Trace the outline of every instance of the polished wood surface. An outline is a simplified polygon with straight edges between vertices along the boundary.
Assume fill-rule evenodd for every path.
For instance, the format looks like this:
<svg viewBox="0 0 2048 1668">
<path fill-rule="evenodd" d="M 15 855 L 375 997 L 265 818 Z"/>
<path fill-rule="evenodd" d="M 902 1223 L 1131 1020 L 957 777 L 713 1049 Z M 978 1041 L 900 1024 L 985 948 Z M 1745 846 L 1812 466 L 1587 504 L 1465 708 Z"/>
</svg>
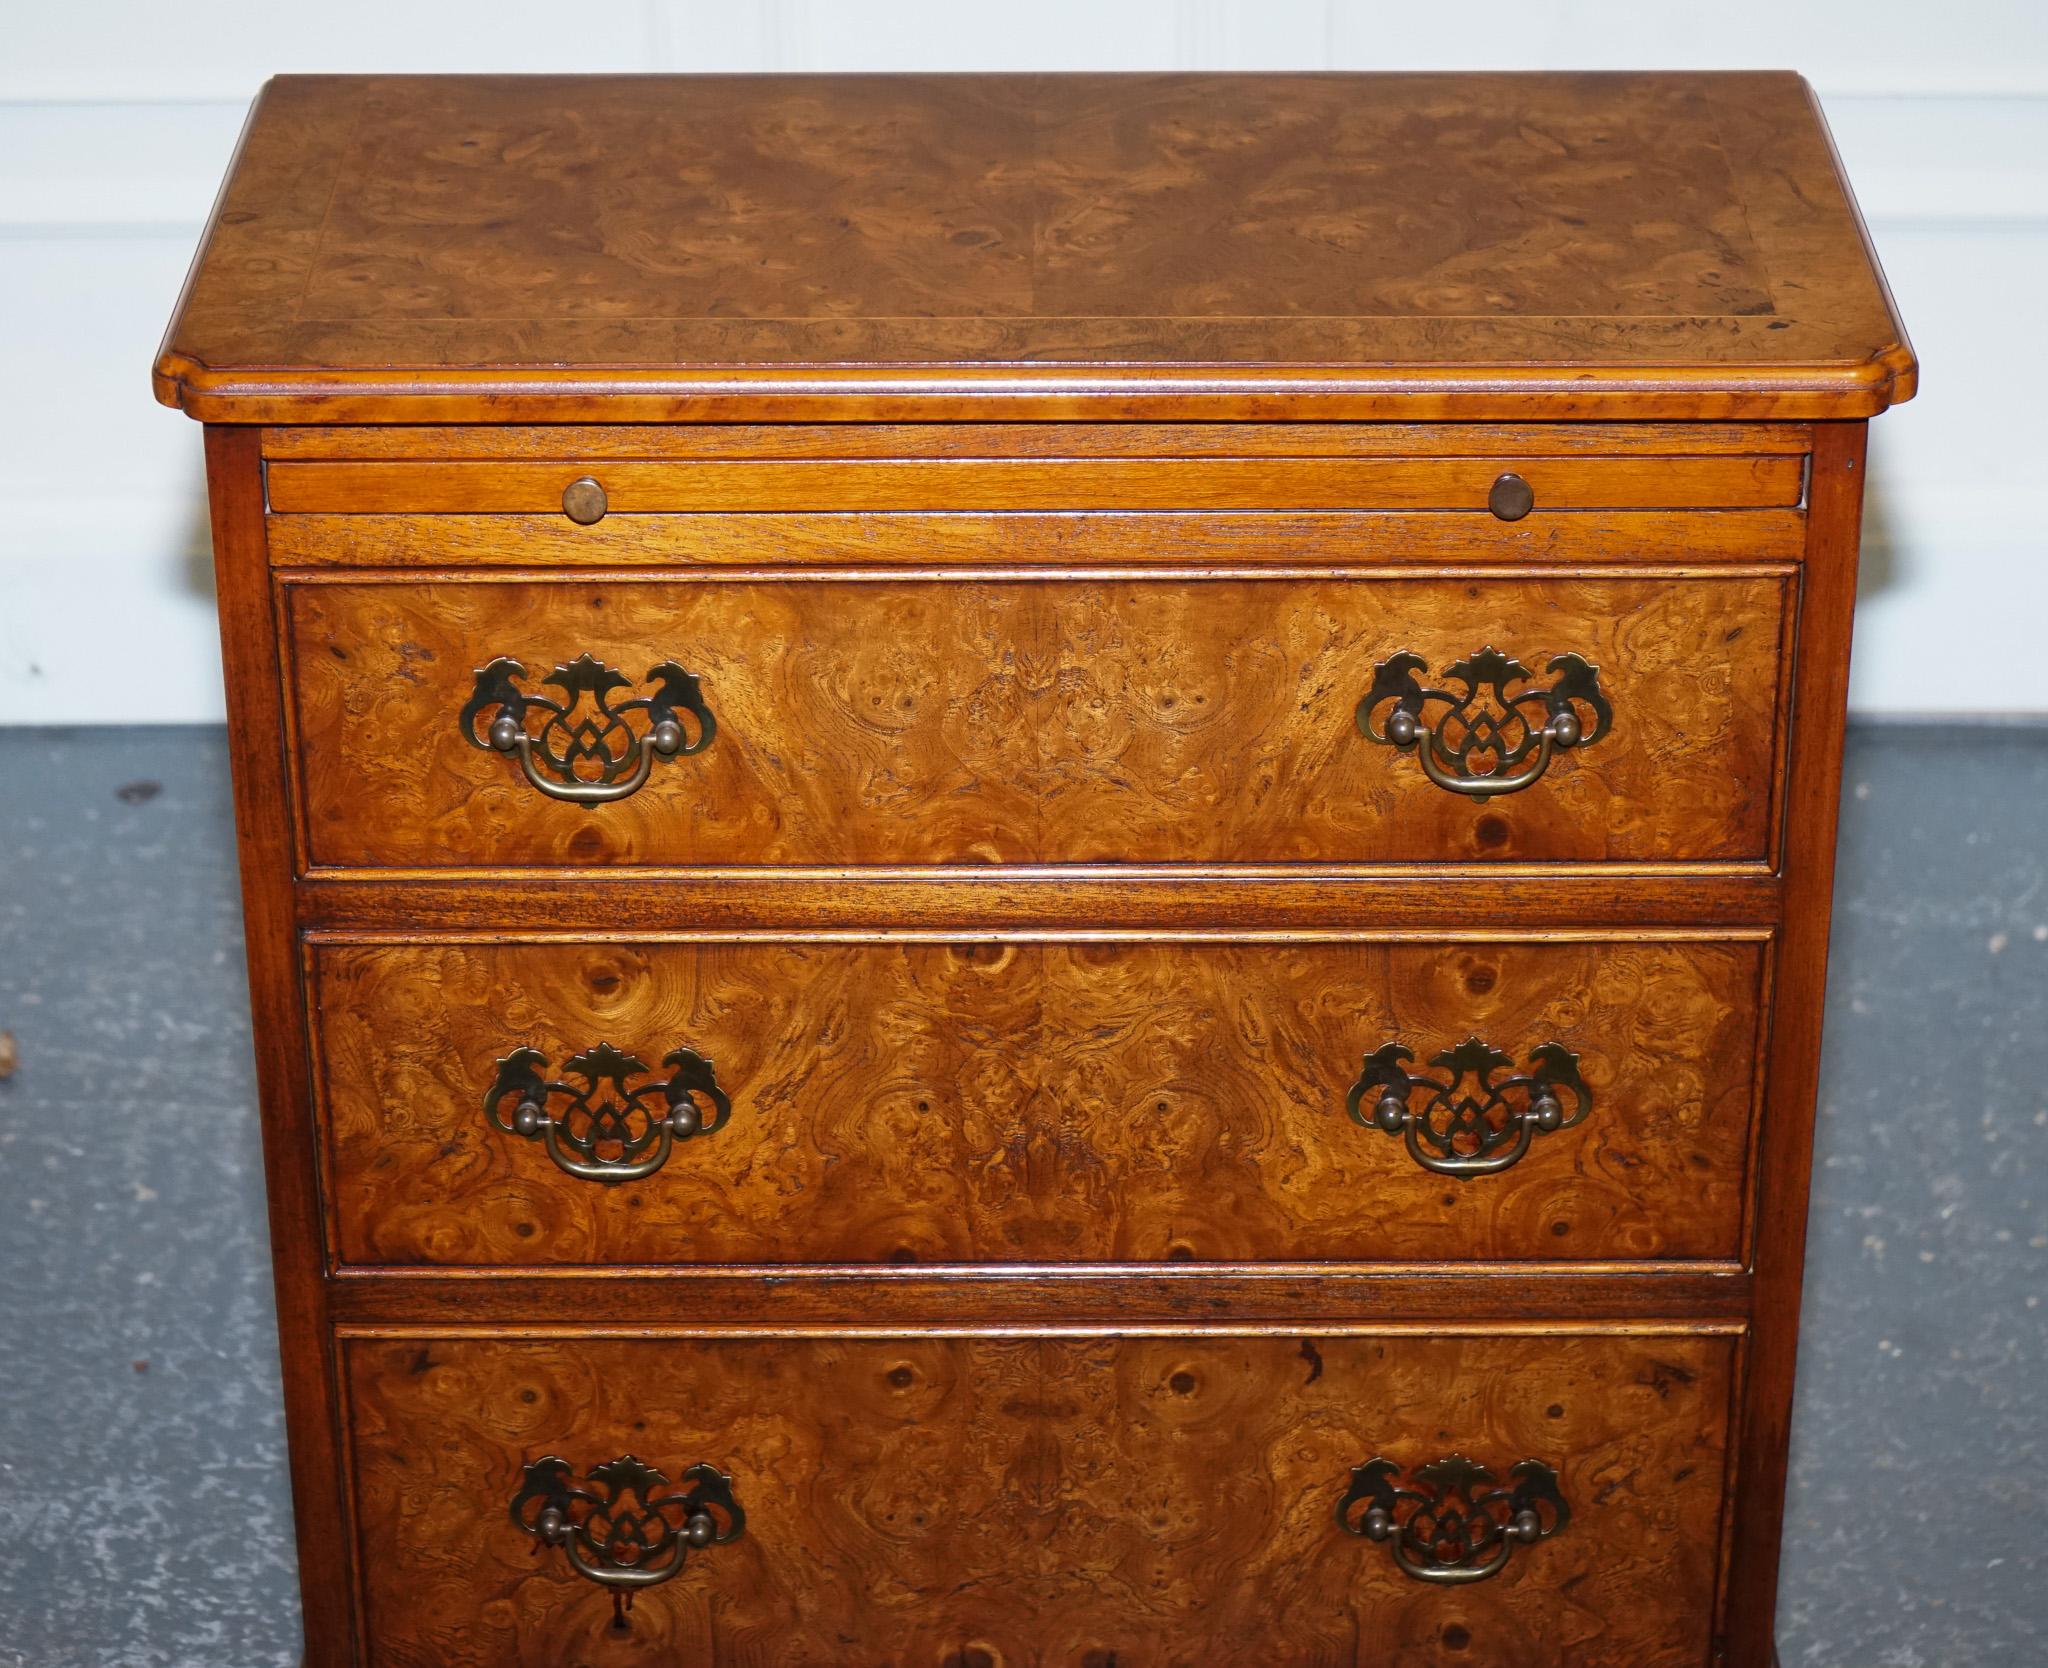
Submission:
<svg viewBox="0 0 2048 1668">
<path fill-rule="evenodd" d="M 1744 508 L 1797 506 L 1803 493 L 1803 459 L 1785 456 L 1597 460 L 1518 455 L 1509 457 L 1368 460 L 1315 458 L 826 460 L 382 463 L 279 461 L 267 468 L 271 508 L 277 512 L 535 512 L 562 509 L 564 488 L 588 473 L 604 488 L 611 513 L 929 510 L 1282 509 L 1485 509 L 1490 487 L 1504 471 L 1521 474 L 1547 511 L 1658 507 Z"/>
<path fill-rule="evenodd" d="M 1733 572 L 1708 578 L 1417 578 L 1000 583 L 871 581 L 303 583 L 287 587 L 307 856 L 314 866 L 1539 861 L 1764 859 L 1771 851 L 1786 578 Z M 470 746 L 456 724 L 477 666 L 510 654 L 539 675 L 586 652 L 633 675 L 672 658 L 700 677 L 719 735 L 703 754 L 665 762 L 633 797 L 593 809 L 545 798 L 506 757 Z M 1562 754 L 1535 788 L 1482 803 L 1441 790 L 1408 754 L 1362 737 L 1353 716 L 1379 661 L 1413 650 L 1439 670 L 1491 643 L 1540 672 L 1552 655 L 1574 652 L 1597 664 L 1617 720 L 1598 744 Z"/>
<path fill-rule="evenodd" d="M 1775 976 L 1776 1013 L 1766 1086 L 1772 1137 L 1760 1174 L 1755 1254 L 1757 1335 L 1745 1412 L 1736 1498 L 1744 1504 L 1747 1523 L 1731 1545 L 1731 1661 L 1763 1663 L 1772 1652 L 1807 1227 L 1847 701 L 1846 676 L 1856 598 L 1867 432 L 1863 424 L 1830 424 L 1818 430 L 1812 462 L 1813 504 L 1796 701 L 1800 717 L 1794 744 L 1785 871 L 1784 939 Z"/>
<path fill-rule="evenodd" d="M 1508 1324 L 1529 1331 L 1628 1329 L 1655 1322 L 1744 1324 L 1752 1312 L 1753 1280 L 1744 1269 L 1706 1262 L 1495 1262 L 1478 1264 L 1402 1263 L 899 1264 L 791 1265 L 621 1264 L 573 1268 L 336 1268 L 329 1309 L 338 1325 L 474 1327 L 480 1315 L 499 1317 L 499 1329 L 559 1326 L 628 1338 L 662 1326 L 716 1326 L 808 1332 L 849 1323 L 888 1333 L 1087 1326 L 1110 1331 L 1175 1330 L 1225 1319 L 1302 1330 L 1372 1324 L 1422 1336 L 1475 1323 Z"/>
<path fill-rule="evenodd" d="M 1471 863 L 1329 867 L 1292 864 L 1218 867 L 1126 865 L 877 869 L 852 867 L 497 870 L 321 871 L 299 885 L 298 920 L 309 931 L 416 933 L 420 927 L 522 936 L 533 922 L 567 933 L 597 937 L 714 929 L 857 932 L 888 926 L 998 939 L 1030 931 L 1268 933 L 1284 937 L 1348 932 L 1434 937 L 1463 930 L 1485 934 L 1541 931 L 1601 934 L 1667 928 L 1767 928 L 1779 919 L 1784 882 L 1761 863 L 1565 865 Z"/>
<path fill-rule="evenodd" d="M 904 423 L 533 425 L 281 427 L 262 431 L 266 459 L 376 461 L 519 459 L 776 459 L 1397 457 L 1514 459 L 1527 457 L 1664 458 L 1803 456 L 1811 449 L 1811 425 L 1792 423 L 1328 423 L 1287 421 L 1259 423 Z"/>
<path fill-rule="evenodd" d="M 1261 1336 L 749 1339 L 351 1338 L 345 1346 L 366 1633 L 379 1668 L 552 1668 L 571 1661 L 614 1668 L 697 1659 L 825 1668 L 860 1662 L 1145 1667 L 1255 1661 L 1301 1668 L 1411 1668 L 1457 1661 L 1478 1668 L 1702 1668 L 1707 1659 L 1736 1339 L 1723 1332 L 1650 1331 L 1590 1336 Z M 585 1467 L 630 1452 L 670 1471 L 703 1460 L 731 1473 L 749 1519 L 742 1539 L 700 1552 L 677 1579 L 638 1598 L 621 1631 L 606 1595 L 513 1527 L 506 1510 L 525 1462 L 552 1453 Z M 1501 1469 L 1530 1457 L 1555 1465 L 1574 1516 L 1556 1537 L 1518 1550 L 1498 1577 L 1459 1589 L 1434 1588 L 1399 1573 L 1384 1548 L 1338 1531 L 1332 1517 L 1353 1466 L 1381 1454 L 1413 1466 L 1457 1450 Z"/>
<path fill-rule="evenodd" d="M 279 567 L 419 570 L 525 566 L 599 569 L 790 566 L 861 569 L 1006 568 L 1025 562 L 1067 571 L 1086 568 L 1258 567 L 1303 570 L 1338 564 L 1362 567 L 1567 569 L 1655 564 L 1674 573 L 1727 565 L 1791 566 L 1805 555 L 1805 514 L 1791 509 L 1729 510 L 1687 515 L 1637 511 L 1536 512 L 1511 523 L 1481 512 L 981 512 L 641 513 L 579 526 L 557 508 L 538 514 L 299 513 L 271 518 L 268 549 Z"/>
<path fill-rule="evenodd" d="M 343 1573 L 349 1568 L 338 1387 L 330 1360 L 329 1306 L 308 1060 L 310 1049 L 295 923 L 292 823 L 288 811 L 287 691 L 279 675 L 281 658 L 267 572 L 259 431 L 215 427 L 205 431 L 205 457 L 224 665 L 242 908 L 253 1012 L 252 1039 L 257 1076 L 284 1408 L 288 1424 L 295 1549 L 303 1577 L 300 1589 L 310 1668 L 356 1663 L 354 1623 Z"/>
<path fill-rule="evenodd" d="M 1739 1258 L 1741 1254 L 1762 943 L 1646 940 L 1615 943 L 1013 943 L 321 944 L 313 986 L 338 1255 L 349 1264 L 761 1263 Z M 604 1039 L 654 1065 L 678 1045 L 710 1057 L 735 1111 L 718 1132 L 676 1147 L 655 1177 L 614 1188 L 567 1176 L 537 1146 L 489 1126 L 479 1108 L 497 1059 L 534 1047 L 554 1066 Z M 1419 1167 L 1399 1140 L 1351 1122 L 1344 1105 L 1365 1053 L 1400 1041 L 1427 1075 L 1430 1057 L 1474 1034 L 1516 1057 L 1554 1041 L 1576 1052 L 1595 1107 L 1581 1126 L 1537 1139 L 1512 1169 L 1464 1181 Z"/>
<path fill-rule="evenodd" d="M 156 369 L 158 396 L 206 420 L 309 1668 L 621 1668 L 675 1660 L 908 1667 L 1770 1668 L 1866 417 L 1913 393 L 1917 373 L 1808 91 L 1795 76 L 1634 75 L 283 78 L 264 91 Z M 702 677 L 718 740 L 595 811 L 548 800 L 455 729 L 480 664 L 511 654 L 536 678 L 587 651 L 634 675 L 673 657 Z M 1437 671 L 1489 644 L 1541 670 L 1567 651 L 1597 663 L 1615 727 L 1513 796 L 1459 800 L 1353 724 L 1376 661 L 1412 649 Z M 644 1181 L 599 1189 L 483 1119 L 492 1062 L 525 1045 L 560 1059 L 595 1042 L 711 1055 L 734 1112 Z M 753 1522 L 613 1627 L 606 1598 L 506 1516 L 522 1463 L 547 1452 L 732 1469 Z M 1595 1106 L 1497 1176 L 1440 1179 L 1342 1109 L 1366 1051 L 1395 1040 L 1428 1055 L 1474 1033 L 1515 1056 L 1553 1039 L 1578 1052 Z M 1330 1521 L 1349 1468 L 1382 1451 L 1411 1465 L 1455 1451 L 1558 1465 L 1575 1521 L 1472 1587 L 1425 1587 Z M 1529 482 L 1530 514 L 1488 513 L 1497 475 Z M 571 521 L 563 489 L 589 474 L 606 513 Z"/>
<path fill-rule="evenodd" d="M 1866 416 L 1913 392 L 1914 367 L 1807 87 L 1789 74 L 617 77 L 601 88 L 576 77 L 285 77 L 265 88 L 156 369 L 158 396 L 208 420 L 474 422 L 917 417 L 1805 418 Z"/>
</svg>

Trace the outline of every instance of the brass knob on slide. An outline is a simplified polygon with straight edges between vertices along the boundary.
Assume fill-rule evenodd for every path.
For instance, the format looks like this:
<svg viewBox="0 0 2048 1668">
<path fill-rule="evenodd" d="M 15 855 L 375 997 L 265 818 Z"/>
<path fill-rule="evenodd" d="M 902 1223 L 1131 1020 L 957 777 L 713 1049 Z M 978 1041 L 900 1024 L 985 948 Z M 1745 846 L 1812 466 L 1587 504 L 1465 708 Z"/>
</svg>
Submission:
<svg viewBox="0 0 2048 1668">
<path fill-rule="evenodd" d="M 1533 489 L 1525 479 L 1517 474 L 1510 472 L 1499 475 L 1488 493 L 1488 508 L 1495 517 L 1504 521 L 1516 521 L 1528 515 L 1534 507 Z"/>
<path fill-rule="evenodd" d="M 562 507 L 569 519 L 581 525 L 591 525 L 602 519 L 608 511 L 608 496 L 602 485 L 592 477 L 582 475 L 563 490 Z"/>
</svg>

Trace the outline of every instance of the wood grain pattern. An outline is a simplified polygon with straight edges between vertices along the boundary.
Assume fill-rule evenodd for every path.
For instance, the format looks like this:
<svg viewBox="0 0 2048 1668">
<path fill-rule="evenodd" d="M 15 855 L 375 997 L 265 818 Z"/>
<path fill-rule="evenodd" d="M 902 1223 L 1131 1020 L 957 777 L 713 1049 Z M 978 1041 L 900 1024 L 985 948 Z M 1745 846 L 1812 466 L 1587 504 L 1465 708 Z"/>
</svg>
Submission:
<svg viewBox="0 0 2048 1668">
<path fill-rule="evenodd" d="M 289 695 L 278 674 L 280 655 L 268 581 L 259 433 L 210 427 L 205 449 L 233 774 L 235 832 L 253 1015 L 252 1023 L 284 1407 L 288 1424 L 294 1536 L 307 1641 L 305 1668 L 354 1668 L 358 1658 L 347 1589 L 348 1490 L 340 1439 L 340 1390 L 331 1368 L 328 1284 L 319 1192 L 305 1000 L 295 929 L 286 735 Z"/>
<path fill-rule="evenodd" d="M 1703 941 L 1554 944 L 751 943 L 320 945 L 313 961 L 333 1209 L 342 1261 L 375 1264 L 777 1263 L 1722 1258 L 1740 1256 L 1762 945 Z M 679 1147 L 649 1181 L 610 1189 L 564 1175 L 539 1147 L 489 1128 L 478 1107 L 497 1058 L 533 1046 L 555 1063 L 603 1039 L 652 1061 L 680 1044 L 712 1058 L 736 1112 L 717 1134 Z M 1554 1040 L 1578 1052 L 1596 1109 L 1581 1127 L 1539 1140 L 1511 1171 L 1452 1182 L 1417 1167 L 1399 1141 L 1349 1122 L 1343 1104 L 1365 1052 L 1397 1040 L 1428 1056 L 1476 1033 L 1517 1055 Z"/>
<path fill-rule="evenodd" d="M 1707 1658 L 1734 1338 L 1650 1332 L 1642 1335 L 876 1340 L 360 1339 L 346 1345 L 370 1658 L 376 1668 L 614 1668 L 698 1658 L 795 1668 L 860 1661 L 949 1668 L 1181 1668 L 1232 1660 L 1317 1668 L 1418 1668 L 1454 1660 L 1478 1668 L 1701 1668 Z M 671 1468 L 702 1459 L 730 1470 L 749 1515 L 746 1535 L 637 1601 L 626 1632 L 612 1629 L 609 1599 L 513 1528 L 505 1513 L 524 1462 L 550 1452 L 588 1464 L 630 1451 Z M 1488 1582 L 1449 1591 L 1403 1577 L 1382 1549 L 1337 1531 L 1330 1516 L 1352 1466 L 1379 1453 L 1417 1464 L 1451 1448 L 1503 1465 L 1531 1456 L 1557 1465 L 1574 1521 Z"/>
<path fill-rule="evenodd" d="M 1729 510 L 1682 515 L 1634 511 L 1535 513 L 1516 522 L 1452 512 L 1283 512 L 1180 514 L 1112 512 L 640 514 L 580 526 L 557 508 L 547 514 L 298 514 L 270 519 L 269 545 L 274 563 L 283 568 L 437 569 L 478 567 L 629 568 L 804 566 L 874 568 L 1047 566 L 1065 569 L 1116 567 L 1391 565 L 1423 567 L 1521 566 L 1791 564 L 1805 554 L 1805 514 L 1790 510 Z"/>
<path fill-rule="evenodd" d="M 1812 1165 L 1847 700 L 1845 679 L 1855 608 L 1867 432 L 1863 424 L 1833 424 L 1821 429 L 1813 462 L 1814 521 L 1810 531 L 1812 576 L 1801 611 L 1798 707 L 1786 856 L 1786 930 L 1775 990 L 1767 1095 L 1772 1108 L 1761 1153 L 1756 1237 L 1757 1335 L 1742 1418 L 1742 1461 L 1733 1502 L 1743 1529 L 1731 1540 L 1728 1618 L 1731 1660 L 1763 1664 L 1772 1653 Z"/>
<path fill-rule="evenodd" d="M 274 459 L 420 460 L 515 459 L 1053 457 L 1484 457 L 1798 455 L 1810 449 L 1810 426 L 1791 423 L 1681 424 L 1613 423 L 1353 424 L 1282 421 L 1265 423 L 903 423 L 532 425 L 282 427 L 263 430 L 263 456 Z"/>
<path fill-rule="evenodd" d="M 620 1265 L 571 1268 L 342 1267 L 333 1274 L 330 1303 L 336 1323 L 381 1334 L 410 1329 L 500 1332 L 566 1327 L 594 1335 L 633 1337 L 661 1327 L 736 1329 L 799 1336 L 851 1325 L 890 1335 L 957 1336 L 964 1331 L 1052 1327 L 1129 1334 L 1225 1323 L 1309 1334 L 1372 1326 L 1421 1336 L 1480 1323 L 1528 1332 L 1638 1330 L 1646 1324 L 1743 1325 L 1751 1314 L 1752 1278 L 1738 1266 L 1703 1262 L 1399 1264 L 1166 1262 L 1147 1264 Z"/>
<path fill-rule="evenodd" d="M 884 863 L 1740 860 L 1771 851 L 1783 578 L 1415 579 L 1394 575 L 1369 582 L 1217 580 L 1015 584 L 880 582 L 305 583 L 288 585 L 307 854 L 316 866 Z M 704 754 L 666 763 L 634 797 L 593 810 L 543 798 L 505 757 L 466 744 L 455 724 L 477 666 L 506 653 L 539 670 L 585 652 L 634 671 L 674 657 L 701 677 L 720 735 Z M 1378 662 L 1406 648 L 1441 668 L 1490 642 L 1537 668 L 1567 649 L 1598 664 L 1618 720 L 1600 744 L 1565 755 L 1537 788 L 1480 805 L 1429 784 L 1413 758 L 1359 736 L 1353 714 Z"/>
<path fill-rule="evenodd" d="M 1917 370 L 1808 90 L 1792 75 L 283 78 L 261 97 L 155 370 L 158 396 L 222 427 L 208 441 L 309 1668 L 629 1668 L 654 1662 L 1084 1668 L 1770 1668 L 1865 417 L 1914 392 Z M 478 664 L 511 653 L 539 672 L 587 650 L 634 671 L 675 656 L 704 677 L 719 741 L 596 813 L 546 800 L 454 731 Z M 1411 649 L 1439 668 L 1489 642 L 1534 667 L 1567 650 L 1598 662 L 1617 726 L 1526 793 L 1474 806 L 1352 728 L 1375 661 Z M 482 1124 L 482 1075 L 521 1042 L 560 1053 L 597 1041 L 705 1048 L 736 1091 L 735 1119 L 649 1182 L 599 1193 Z M 1596 1108 L 1499 1177 L 1439 1182 L 1340 1109 L 1361 1054 L 1397 1029 L 1422 1052 L 1475 1030 L 1519 1054 L 1555 1033 L 1582 1054 Z M 505 1518 L 521 1461 L 547 1451 L 734 1469 L 753 1531 L 640 1603 L 631 1628 Z M 1450 1452 L 1557 1462 L 1577 1519 L 1476 1588 L 1423 1589 L 1328 1520 L 1351 1464 Z M 615 514 L 581 528 L 558 511 L 568 470 L 608 479 Z M 1502 524 L 1477 507 L 1504 468 L 1535 481 L 1536 512 Z"/>
<path fill-rule="evenodd" d="M 698 869 L 529 871 L 322 871 L 298 886 L 297 918 L 308 931 L 415 934 L 424 923 L 437 930 L 522 936 L 539 923 L 571 935 L 601 937 L 710 929 L 810 933 L 904 927 L 972 938 L 1066 929 L 1118 933 L 1256 931 L 1289 935 L 1346 932 L 1438 937 L 1448 930 L 1509 933 L 1564 930 L 1611 934 L 1678 928 L 1765 929 L 1780 918 L 1783 884 L 1762 865 L 1590 865 L 1466 864 L 1333 869 L 1319 866 L 1143 867 Z"/>
<path fill-rule="evenodd" d="M 1284 398 L 1296 418 L 1860 417 L 1911 394 L 1914 370 L 1806 86 L 1791 75 L 612 77 L 598 96 L 578 77 L 287 77 L 266 88 L 156 371 L 159 397 L 213 421 L 771 420 L 785 416 L 1263 417 Z"/>
<path fill-rule="evenodd" d="M 267 468 L 269 502 L 274 513 L 470 512 L 479 513 L 560 512 L 565 487 L 590 473 L 606 491 L 611 513 L 974 510 L 1046 511 L 1228 509 L 1273 510 L 1430 509 L 1481 513 L 1501 472 L 1522 474 L 1545 513 L 1624 508 L 1797 507 L 1803 491 L 1803 462 L 1791 456 L 1630 459 L 1521 456 L 1462 459 L 1201 458 L 1019 459 L 408 462 L 278 461 Z"/>
</svg>

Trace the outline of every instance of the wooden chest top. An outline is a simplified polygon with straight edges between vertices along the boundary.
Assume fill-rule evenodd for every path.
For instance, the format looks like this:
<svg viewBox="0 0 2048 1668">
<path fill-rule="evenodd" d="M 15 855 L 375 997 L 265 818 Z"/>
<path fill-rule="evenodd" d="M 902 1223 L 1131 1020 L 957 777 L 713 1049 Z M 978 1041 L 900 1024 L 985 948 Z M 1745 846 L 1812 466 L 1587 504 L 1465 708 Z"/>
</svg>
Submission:
<svg viewBox="0 0 2048 1668">
<path fill-rule="evenodd" d="M 1864 417 L 1912 394 L 1916 370 L 1806 83 L 1791 73 L 1703 74 L 616 77 L 283 77 L 262 93 L 155 370 L 160 399 L 213 421 L 648 421 L 878 417 L 1773 418 Z"/>
</svg>

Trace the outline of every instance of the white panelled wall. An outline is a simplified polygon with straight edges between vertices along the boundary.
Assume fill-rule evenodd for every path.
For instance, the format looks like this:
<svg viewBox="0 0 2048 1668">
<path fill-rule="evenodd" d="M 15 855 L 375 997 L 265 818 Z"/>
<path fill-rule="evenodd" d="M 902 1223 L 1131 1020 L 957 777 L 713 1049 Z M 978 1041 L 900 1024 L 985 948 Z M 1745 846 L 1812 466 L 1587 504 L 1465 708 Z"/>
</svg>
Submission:
<svg viewBox="0 0 2048 1668">
<path fill-rule="evenodd" d="M 1864 712 L 2048 711 L 2037 646 L 2048 621 L 2048 543 L 2041 508 L 2048 467 L 2048 406 L 2037 392 L 2048 341 L 2039 324 L 2048 290 L 2048 4 L 2040 0 L 1725 0 L 1710 9 L 1646 0 L 1507 0 L 1392 7 L 1355 0 L 1047 0 L 1001 9 L 946 0 L 364 0 L 318 8 L 264 0 L 72 0 L 10 9 L 0 67 L 0 694 L 0 723 L 204 722 L 222 716 L 196 425 L 152 403 L 146 372 L 248 100 L 265 77 L 279 71 L 492 71 L 1290 68 L 1799 68 L 1817 85 L 1926 371 L 1921 397 L 1875 424 L 1853 703 Z"/>
</svg>

